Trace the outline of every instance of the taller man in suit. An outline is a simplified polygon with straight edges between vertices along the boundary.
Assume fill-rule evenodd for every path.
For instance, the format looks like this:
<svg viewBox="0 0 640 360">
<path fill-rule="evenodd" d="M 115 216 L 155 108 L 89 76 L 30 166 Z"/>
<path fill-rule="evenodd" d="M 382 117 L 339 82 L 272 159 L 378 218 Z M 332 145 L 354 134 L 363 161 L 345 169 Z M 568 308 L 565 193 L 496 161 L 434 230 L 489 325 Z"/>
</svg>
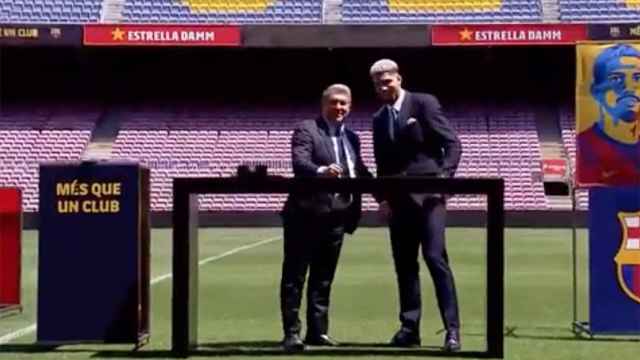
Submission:
<svg viewBox="0 0 640 360">
<path fill-rule="evenodd" d="M 282 345 L 286 351 L 299 351 L 304 349 L 304 345 L 336 346 L 337 342 L 328 336 L 328 313 L 330 292 L 345 232 L 354 233 L 361 215 L 361 196 L 357 194 L 307 193 L 290 193 L 282 212 L 284 228 L 284 257 L 280 293 L 284 338 Z M 328 87 L 322 94 L 322 115 L 316 119 L 303 121 L 295 129 L 291 140 L 294 177 L 331 177 L 335 178 L 372 177 L 361 159 L 359 138 L 354 132 L 346 128 L 344 122 L 351 109 L 351 91 L 346 85 L 335 84 Z M 301 326 L 298 316 L 307 271 L 309 271 L 307 291 L 307 329 L 304 343 L 300 337 Z"/>
<path fill-rule="evenodd" d="M 444 348 L 447 352 L 460 350 L 459 313 L 453 275 L 449 265 L 445 244 L 445 198 L 439 194 L 406 194 L 385 196 L 380 204 L 381 210 L 388 213 L 392 251 L 399 291 L 401 328 L 390 341 L 393 346 L 409 347 L 420 345 L 420 328 L 421 306 L 418 253 L 420 247 L 433 281 L 440 312 L 446 331 Z M 373 117 L 373 130 L 374 150 L 378 176 L 418 176 L 451 177 L 455 172 L 461 157 L 461 144 L 455 132 L 443 114 L 438 100 L 432 95 L 406 91 L 402 87 L 402 79 L 397 65 L 393 60 L 382 59 L 372 65 L 370 73 L 377 95 L 384 104 Z"/>
</svg>

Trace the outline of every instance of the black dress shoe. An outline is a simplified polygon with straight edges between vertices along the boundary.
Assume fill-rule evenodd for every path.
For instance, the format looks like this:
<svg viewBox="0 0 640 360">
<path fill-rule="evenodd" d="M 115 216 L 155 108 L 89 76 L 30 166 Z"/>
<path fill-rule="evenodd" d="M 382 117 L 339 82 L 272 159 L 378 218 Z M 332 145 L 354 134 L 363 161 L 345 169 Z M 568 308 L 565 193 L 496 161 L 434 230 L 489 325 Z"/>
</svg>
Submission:
<svg viewBox="0 0 640 360">
<path fill-rule="evenodd" d="M 305 345 L 322 346 L 333 346 L 331 347 L 339 346 L 339 344 L 336 340 L 325 334 L 321 334 L 323 335 L 315 336 L 307 336 L 304 341 Z"/>
<path fill-rule="evenodd" d="M 461 347 L 461 342 L 459 332 L 458 330 L 449 330 L 446 334 L 443 348 L 445 352 L 455 352 L 460 351 Z"/>
<path fill-rule="evenodd" d="M 391 340 L 390 345 L 396 347 L 419 347 L 421 344 L 421 340 L 419 334 L 415 332 L 408 330 L 404 329 L 400 329 L 393 337 Z"/>
<path fill-rule="evenodd" d="M 290 352 L 297 352 L 302 351 L 306 348 L 302 340 L 298 334 L 286 334 L 282 342 L 282 346 L 285 351 Z"/>
</svg>

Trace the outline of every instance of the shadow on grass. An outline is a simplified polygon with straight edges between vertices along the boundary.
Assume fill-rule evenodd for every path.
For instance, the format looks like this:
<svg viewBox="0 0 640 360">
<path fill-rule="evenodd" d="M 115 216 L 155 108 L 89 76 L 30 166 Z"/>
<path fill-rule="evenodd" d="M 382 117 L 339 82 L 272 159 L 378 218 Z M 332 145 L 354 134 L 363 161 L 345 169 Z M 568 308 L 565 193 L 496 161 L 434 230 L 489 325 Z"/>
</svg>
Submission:
<svg viewBox="0 0 640 360">
<path fill-rule="evenodd" d="M 584 342 L 604 342 L 619 343 L 623 342 L 628 343 L 633 343 L 635 342 L 640 343 L 640 338 L 622 337 L 598 336 L 590 337 L 582 335 L 576 335 L 572 334 L 564 335 L 566 334 L 554 335 L 522 334 L 517 332 L 517 331 L 505 337 L 514 340 L 538 340 L 561 341 Z"/>
<path fill-rule="evenodd" d="M 7 318 L 12 316 L 16 316 L 22 314 L 23 310 L 21 306 L 13 305 L 9 306 L 0 306 L 0 319 Z"/>
<path fill-rule="evenodd" d="M 415 356 L 464 359 L 485 357 L 482 352 L 474 351 L 463 351 L 455 353 L 444 353 L 438 347 L 426 346 L 418 348 L 404 349 L 391 347 L 387 344 L 377 343 L 355 342 L 344 343 L 337 347 L 308 347 L 303 353 L 289 353 L 282 350 L 278 341 L 243 341 L 236 342 L 200 343 L 198 348 L 189 352 L 188 357 L 249 357 L 280 356 L 286 357 L 301 356 L 309 357 L 324 356 L 338 357 L 343 356 L 359 357 L 384 356 Z M 60 347 L 35 344 L 14 344 L 10 345 L 0 345 L 0 353 L 42 354 L 46 353 L 57 354 L 86 354 L 86 358 L 145 359 L 181 357 L 168 350 L 147 350 L 143 348 L 137 351 L 124 349 L 112 350 L 101 350 L 94 346 L 81 348 L 68 346 Z"/>
<path fill-rule="evenodd" d="M 569 326 L 534 326 L 515 326 L 507 327 L 504 334 L 505 339 L 526 340 L 570 341 L 577 342 L 605 342 L 618 343 L 625 342 L 627 343 L 640 342 L 640 337 L 635 335 L 624 336 L 600 335 L 589 336 L 585 334 L 578 334 L 574 333 Z"/>
<path fill-rule="evenodd" d="M 198 348 L 189 352 L 188 357 L 260 357 L 269 356 L 298 357 L 302 356 L 306 357 L 325 356 L 337 357 L 346 356 L 352 357 L 393 356 L 408 356 L 441 357 L 464 359 L 469 358 L 478 358 L 483 357 L 483 352 L 471 352 L 445 353 L 434 347 L 425 347 L 409 349 L 403 349 L 393 348 L 383 344 L 363 343 L 344 343 L 337 347 L 309 347 L 302 353 L 286 353 L 281 348 L 279 342 L 271 341 L 247 341 L 243 342 L 201 343 Z M 104 351 L 94 354 L 93 358 L 159 358 L 176 356 L 171 352 L 166 350 L 154 351 L 148 351 L 142 350 L 137 352 L 123 351 Z"/>
<path fill-rule="evenodd" d="M 337 347 L 308 347 L 303 353 L 289 353 L 282 350 L 278 341 L 244 341 L 237 342 L 201 343 L 198 348 L 189 352 L 188 357 L 263 357 L 267 356 L 300 357 L 329 356 L 333 357 L 348 356 L 365 357 L 378 356 L 423 356 L 457 358 L 462 359 L 483 357 L 481 352 L 461 352 L 452 354 L 444 353 L 435 347 L 425 347 L 410 349 L 404 349 L 392 348 L 387 345 L 378 343 L 344 343 Z M 92 357 L 97 358 L 149 358 L 180 357 L 167 350 L 146 351 L 144 349 L 136 352 L 128 351 L 103 351 L 95 353 Z"/>
<path fill-rule="evenodd" d="M 6 344 L 4 345 L 0 345 L 0 353 L 41 353 L 54 351 L 58 347 L 53 345 L 28 344 Z"/>
</svg>

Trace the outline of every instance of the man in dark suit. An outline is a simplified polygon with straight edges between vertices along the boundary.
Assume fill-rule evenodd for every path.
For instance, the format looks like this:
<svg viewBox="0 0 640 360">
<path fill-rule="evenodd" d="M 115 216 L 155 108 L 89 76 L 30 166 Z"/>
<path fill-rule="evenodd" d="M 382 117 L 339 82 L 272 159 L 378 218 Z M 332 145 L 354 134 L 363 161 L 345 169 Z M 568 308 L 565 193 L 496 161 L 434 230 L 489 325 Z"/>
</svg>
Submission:
<svg viewBox="0 0 640 360">
<path fill-rule="evenodd" d="M 420 292 L 418 253 L 420 247 L 434 284 L 440 312 L 446 331 L 444 348 L 447 352 L 460 350 L 459 313 L 453 275 L 449 265 L 445 244 L 445 197 L 438 194 L 406 194 L 382 196 L 381 211 L 388 216 L 393 257 L 399 291 L 401 328 L 391 340 L 392 345 L 404 347 L 420 346 L 421 297 Z M 370 73 L 378 97 L 384 104 L 373 117 L 373 129 L 374 151 L 377 167 L 377 176 L 419 176 L 450 177 L 454 175 L 461 156 L 461 144 L 455 132 L 443 114 L 438 100 L 433 95 L 408 92 L 402 88 L 402 80 L 397 64 L 391 60 L 383 59 L 372 65 Z"/>
<path fill-rule="evenodd" d="M 330 292 L 345 232 L 354 233 L 361 215 L 361 196 L 356 194 L 311 193 L 290 193 L 282 213 L 284 229 L 284 257 L 280 292 L 284 339 L 282 345 L 286 351 L 303 351 L 305 345 L 336 346 L 337 342 L 328 336 L 328 312 Z M 322 98 L 322 115 L 316 119 L 304 121 L 295 128 L 291 142 L 294 177 L 372 177 L 361 159 L 359 137 L 345 126 L 344 122 L 350 111 L 351 103 L 351 92 L 346 85 L 336 84 L 325 89 Z M 300 336 L 301 325 L 298 316 L 307 271 L 309 271 L 307 291 L 307 329 L 304 344 Z"/>
</svg>

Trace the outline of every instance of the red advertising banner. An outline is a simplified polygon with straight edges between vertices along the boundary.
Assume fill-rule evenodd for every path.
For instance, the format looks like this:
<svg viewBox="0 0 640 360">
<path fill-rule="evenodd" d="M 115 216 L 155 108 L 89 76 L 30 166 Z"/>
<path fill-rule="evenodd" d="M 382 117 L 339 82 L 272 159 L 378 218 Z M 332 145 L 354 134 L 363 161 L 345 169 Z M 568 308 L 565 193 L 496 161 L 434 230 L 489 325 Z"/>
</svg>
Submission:
<svg viewBox="0 0 640 360">
<path fill-rule="evenodd" d="M 542 170 L 544 176 L 548 176 L 561 177 L 565 175 L 567 170 L 567 165 L 566 160 L 562 159 L 542 159 Z"/>
<path fill-rule="evenodd" d="M 22 196 L 21 190 L 14 188 L 0 188 L 0 313 L 21 307 L 21 245 L 22 223 Z"/>
<path fill-rule="evenodd" d="M 439 45 L 532 45 L 548 45 L 571 44 L 587 39 L 587 26 L 583 24 L 485 24 L 483 25 L 433 25 L 432 30 L 432 45 Z"/>
<path fill-rule="evenodd" d="M 83 41 L 84 45 L 97 46 L 241 46 L 241 41 L 240 27 L 235 26 L 186 25 L 160 25 L 94 24 L 89 24 L 84 26 L 84 36 Z"/>
</svg>

